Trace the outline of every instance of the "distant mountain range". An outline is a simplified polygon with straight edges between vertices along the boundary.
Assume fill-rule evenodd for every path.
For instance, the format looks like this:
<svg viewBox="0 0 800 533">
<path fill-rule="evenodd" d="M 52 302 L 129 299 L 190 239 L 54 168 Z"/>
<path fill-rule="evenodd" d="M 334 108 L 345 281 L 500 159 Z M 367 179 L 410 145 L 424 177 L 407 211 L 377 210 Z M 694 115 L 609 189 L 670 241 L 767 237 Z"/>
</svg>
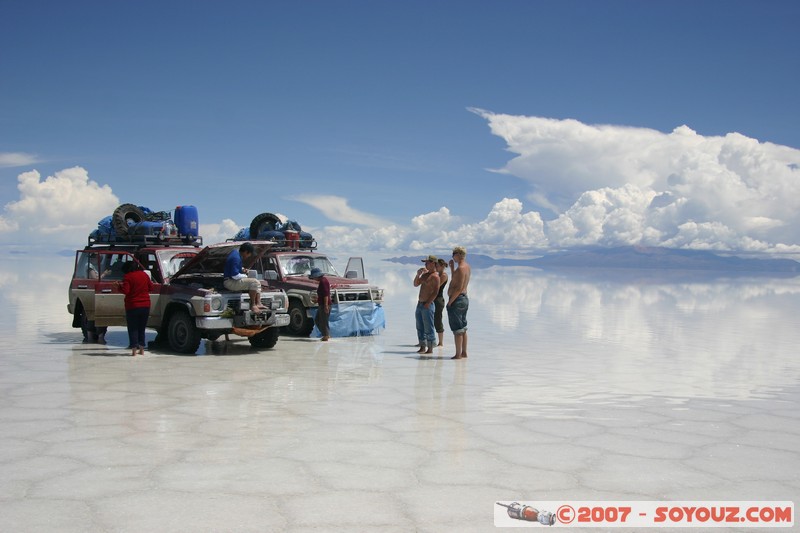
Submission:
<svg viewBox="0 0 800 533">
<path fill-rule="evenodd" d="M 718 255 L 712 252 L 697 250 L 683 250 L 654 247 L 629 246 L 612 248 L 595 248 L 551 253 L 539 258 L 529 259 L 496 259 L 489 256 L 477 254 L 468 254 L 468 261 L 475 268 L 487 268 L 493 266 L 526 266 L 544 269 L 584 268 L 607 269 L 613 268 L 715 271 L 728 272 L 800 273 L 800 262 L 789 259 L 760 259 Z M 388 261 L 406 264 L 420 264 L 420 257 L 403 256 L 387 259 Z"/>
</svg>

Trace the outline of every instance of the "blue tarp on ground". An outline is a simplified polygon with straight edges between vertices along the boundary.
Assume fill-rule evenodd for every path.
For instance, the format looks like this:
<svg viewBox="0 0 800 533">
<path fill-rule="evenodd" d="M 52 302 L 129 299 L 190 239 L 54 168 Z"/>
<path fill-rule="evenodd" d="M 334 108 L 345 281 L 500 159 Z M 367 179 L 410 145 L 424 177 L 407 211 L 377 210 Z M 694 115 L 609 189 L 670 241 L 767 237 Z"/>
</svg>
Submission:
<svg viewBox="0 0 800 533">
<path fill-rule="evenodd" d="M 381 329 L 385 329 L 385 315 L 382 306 L 373 302 L 353 302 L 339 303 L 332 306 L 329 322 L 331 337 L 342 337 L 375 335 L 379 333 Z M 311 335 L 317 337 L 322 336 L 315 325 Z M 315 307 L 310 313 L 315 317 L 317 312 Z"/>
</svg>

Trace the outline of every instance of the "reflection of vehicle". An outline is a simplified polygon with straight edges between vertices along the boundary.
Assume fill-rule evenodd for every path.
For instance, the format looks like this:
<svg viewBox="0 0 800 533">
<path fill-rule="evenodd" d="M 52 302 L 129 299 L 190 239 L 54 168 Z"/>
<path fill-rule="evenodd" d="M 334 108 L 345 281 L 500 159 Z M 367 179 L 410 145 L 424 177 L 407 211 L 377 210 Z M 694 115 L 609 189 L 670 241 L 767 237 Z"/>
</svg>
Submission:
<svg viewBox="0 0 800 533">
<path fill-rule="evenodd" d="M 226 243 L 199 248 L 185 245 L 155 244 L 143 238 L 137 245 L 135 237 L 129 237 L 125 243 L 101 244 L 93 243 L 76 253 L 75 269 L 69 290 L 68 311 L 74 315 L 73 326 L 86 330 L 95 327 L 125 325 L 124 297 L 119 288 L 123 264 L 134 260 L 151 274 L 154 286 L 151 296 L 151 310 L 148 327 L 158 330 L 157 340 L 165 340 L 173 350 L 182 353 L 195 353 L 202 338 L 213 340 L 224 334 L 235 334 L 247 337 L 255 348 L 271 348 L 277 343 L 278 327 L 289 324 L 287 295 L 282 290 L 269 288 L 266 282 L 262 282 L 261 302 L 265 310 L 258 313 L 250 312 L 249 294 L 229 291 L 222 286 L 224 261 L 238 243 Z M 256 261 L 273 246 L 268 242 L 254 242 Z"/>
</svg>

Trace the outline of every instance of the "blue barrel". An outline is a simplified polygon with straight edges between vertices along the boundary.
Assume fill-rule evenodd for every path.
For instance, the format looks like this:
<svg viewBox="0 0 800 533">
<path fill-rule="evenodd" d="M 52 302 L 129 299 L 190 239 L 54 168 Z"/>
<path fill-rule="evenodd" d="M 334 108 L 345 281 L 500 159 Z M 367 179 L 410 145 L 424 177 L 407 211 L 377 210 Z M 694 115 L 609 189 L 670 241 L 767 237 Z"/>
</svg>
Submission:
<svg viewBox="0 0 800 533">
<path fill-rule="evenodd" d="M 189 206 L 177 206 L 175 209 L 174 221 L 180 236 L 198 237 L 199 233 L 199 229 L 198 212 L 195 206 L 187 205 Z"/>
</svg>

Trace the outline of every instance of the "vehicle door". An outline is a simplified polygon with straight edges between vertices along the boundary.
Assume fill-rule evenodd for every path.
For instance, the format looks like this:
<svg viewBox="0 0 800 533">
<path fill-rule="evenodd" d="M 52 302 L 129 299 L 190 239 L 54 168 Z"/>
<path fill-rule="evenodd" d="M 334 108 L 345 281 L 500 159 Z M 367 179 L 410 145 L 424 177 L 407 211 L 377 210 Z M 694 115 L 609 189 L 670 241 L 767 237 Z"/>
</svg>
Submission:
<svg viewBox="0 0 800 533">
<path fill-rule="evenodd" d="M 69 298 L 70 308 L 75 314 L 79 302 L 83 309 L 87 320 L 94 320 L 95 306 L 95 290 L 99 276 L 98 272 L 99 266 L 97 252 L 83 250 L 76 253 L 75 269 L 73 275 L 70 286 L 70 293 Z"/>
<path fill-rule="evenodd" d="M 350 279 L 366 279 L 363 259 L 360 257 L 351 257 L 348 261 L 347 265 L 345 269 L 345 278 Z"/>
<path fill-rule="evenodd" d="M 151 250 L 142 250 L 135 257 L 143 267 L 145 272 L 149 274 L 153 284 L 153 288 L 150 293 L 151 304 L 150 307 L 150 312 L 148 320 L 148 327 L 156 328 L 161 325 L 162 311 L 161 307 L 162 301 L 163 281 L 164 277 L 161 270 L 161 265 L 155 252 Z"/>
<path fill-rule="evenodd" d="M 123 277 L 123 268 L 126 263 L 136 260 L 130 252 L 108 250 L 98 253 L 100 275 L 95 287 L 95 324 L 101 326 L 126 326 L 126 319 L 124 303 L 124 295 L 120 290 Z"/>
</svg>

